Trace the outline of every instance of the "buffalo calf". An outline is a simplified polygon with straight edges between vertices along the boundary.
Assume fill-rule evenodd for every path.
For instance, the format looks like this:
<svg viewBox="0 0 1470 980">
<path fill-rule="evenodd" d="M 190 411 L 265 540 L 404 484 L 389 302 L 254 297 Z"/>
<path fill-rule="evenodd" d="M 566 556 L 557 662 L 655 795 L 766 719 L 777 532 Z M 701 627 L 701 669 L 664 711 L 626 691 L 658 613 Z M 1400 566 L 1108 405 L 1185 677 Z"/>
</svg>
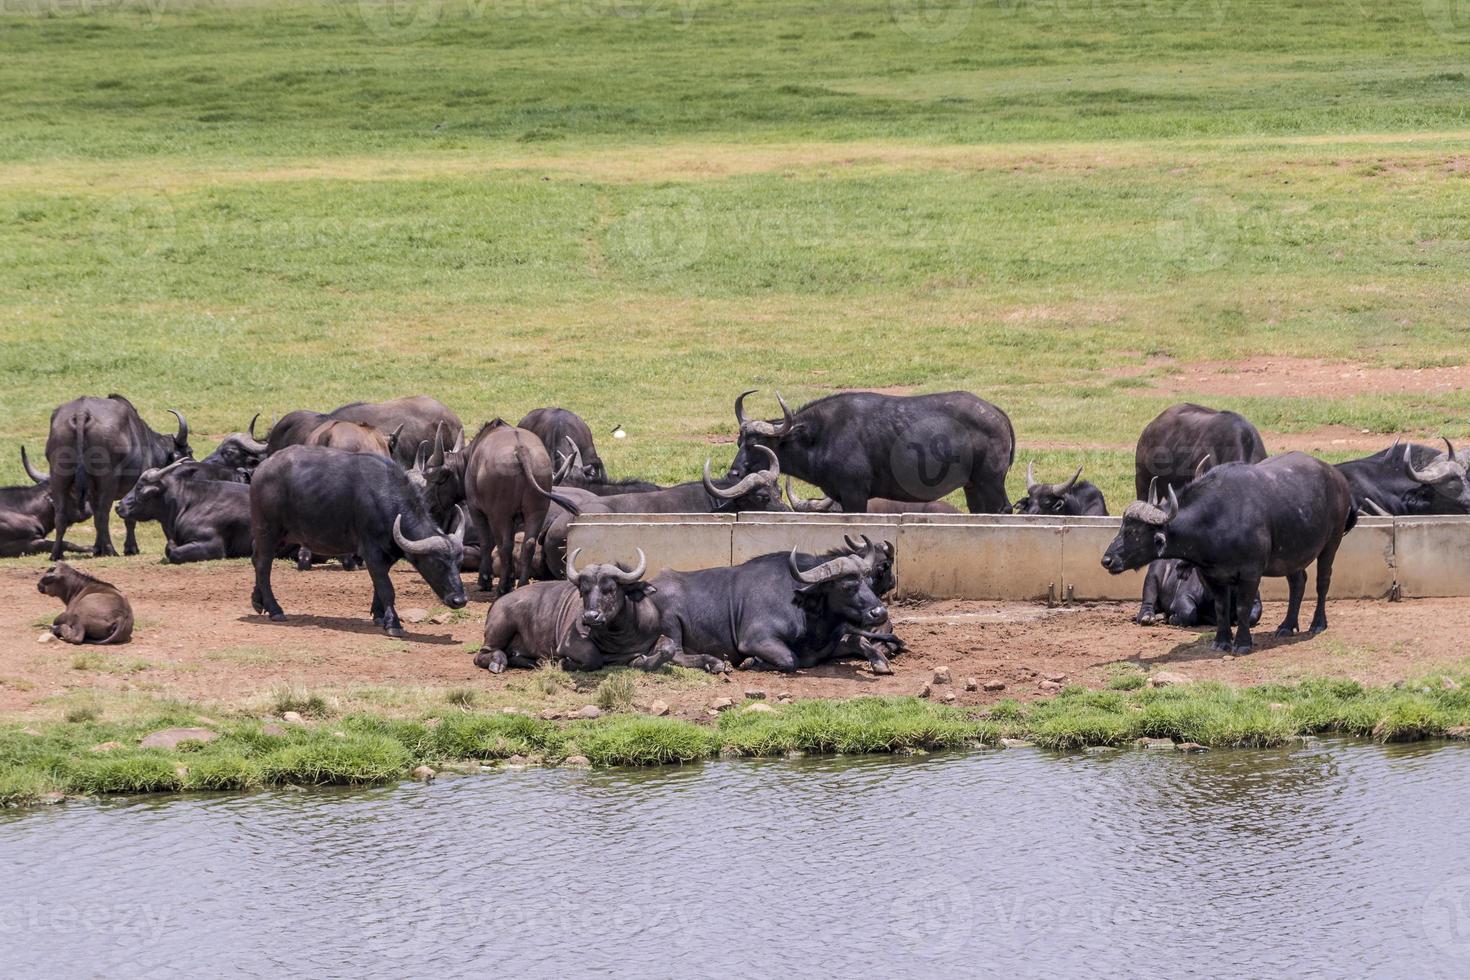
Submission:
<svg viewBox="0 0 1470 980">
<path fill-rule="evenodd" d="M 53 634 L 67 643 L 120 644 L 131 640 L 134 621 L 130 604 L 114 586 L 79 571 L 63 562 L 54 565 L 42 575 L 37 586 L 40 593 L 61 599 L 66 605 L 65 611 L 56 617 L 50 630 Z"/>
</svg>

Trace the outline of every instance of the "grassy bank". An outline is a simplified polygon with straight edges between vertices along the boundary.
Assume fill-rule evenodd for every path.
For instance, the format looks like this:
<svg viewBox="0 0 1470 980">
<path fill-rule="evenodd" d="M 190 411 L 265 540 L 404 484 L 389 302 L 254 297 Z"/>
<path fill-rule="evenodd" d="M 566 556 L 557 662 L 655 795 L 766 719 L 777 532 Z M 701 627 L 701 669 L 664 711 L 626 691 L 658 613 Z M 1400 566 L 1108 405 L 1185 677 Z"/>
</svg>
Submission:
<svg viewBox="0 0 1470 980">
<path fill-rule="evenodd" d="M 629 714 L 562 723 L 522 714 L 465 712 L 432 718 L 398 719 L 357 714 L 284 725 L 252 718 L 214 721 L 181 704 L 148 718 L 120 723 L 92 720 L 0 729 L 0 803 L 19 806 L 52 796 L 258 789 L 263 787 L 380 784 L 405 779 L 417 766 L 450 767 L 510 760 L 549 764 L 584 761 L 595 766 L 641 766 L 688 763 L 719 757 L 779 757 L 794 753 L 893 753 L 997 745 L 1015 738 L 1056 750 L 1129 745 L 1146 738 L 1222 748 L 1277 746 L 1304 735 L 1337 734 L 1393 741 L 1465 736 L 1470 717 L 1470 677 L 1432 676 L 1394 687 L 1370 688 L 1348 681 L 1319 681 L 1238 689 L 1208 683 L 1158 689 L 1137 686 L 1135 676 L 1123 674 L 1109 691 L 1068 688 L 1051 699 L 1024 704 L 1008 700 L 984 711 L 964 711 L 910 698 L 805 701 L 759 709 L 736 705 L 708 725 L 675 719 Z M 184 742 L 175 750 L 137 748 L 140 739 L 157 729 L 205 724 L 219 736 L 209 742 Z"/>
</svg>

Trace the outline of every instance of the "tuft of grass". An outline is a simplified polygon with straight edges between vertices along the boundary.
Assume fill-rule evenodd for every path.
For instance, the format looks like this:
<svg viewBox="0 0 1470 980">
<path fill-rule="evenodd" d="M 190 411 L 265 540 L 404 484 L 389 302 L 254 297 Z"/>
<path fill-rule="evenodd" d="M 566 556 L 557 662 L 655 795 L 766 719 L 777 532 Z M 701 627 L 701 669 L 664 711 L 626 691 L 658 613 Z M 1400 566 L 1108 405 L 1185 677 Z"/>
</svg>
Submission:
<svg viewBox="0 0 1470 980">
<path fill-rule="evenodd" d="M 297 687 L 286 686 L 277 689 L 272 694 L 271 706 L 274 713 L 278 715 L 293 711 L 309 718 L 324 718 L 330 716 L 332 710 L 329 701 L 322 695 Z"/>
<path fill-rule="evenodd" d="M 452 688 L 445 692 L 444 699 L 449 705 L 464 709 L 469 709 L 474 707 L 479 703 L 481 694 L 478 690 L 470 688 Z"/>
<path fill-rule="evenodd" d="M 356 785 L 386 782 L 403 776 L 411 766 L 412 756 L 404 745 L 388 736 L 349 731 L 341 737 L 329 732 L 313 731 L 310 736 L 268 753 L 259 761 L 262 776 L 265 782 L 310 785 Z"/>
<path fill-rule="evenodd" d="M 569 729 L 570 744 L 596 766 L 643 766 L 694 762 L 709 757 L 718 750 L 718 739 L 706 728 L 676 719 L 625 715 L 592 722 L 577 723 Z"/>
<path fill-rule="evenodd" d="M 561 691 L 574 686 L 574 681 L 561 667 L 547 662 L 541 662 L 533 672 L 531 683 L 532 689 L 547 697 L 553 696 Z"/>
<path fill-rule="evenodd" d="M 1107 685 L 1110 690 L 1125 691 L 1137 690 L 1144 687 L 1147 682 L 1147 675 L 1138 665 L 1128 664 L 1115 664 L 1110 672 L 1110 677 Z"/>
<path fill-rule="evenodd" d="M 970 742 L 993 741 L 999 731 L 996 726 L 966 719 L 957 710 L 910 698 L 861 698 L 845 701 L 802 701 L 767 712 L 729 711 L 720 716 L 718 729 L 723 749 L 733 754 L 753 756 L 779 755 L 794 751 L 813 753 L 869 753 L 905 750 L 954 748 Z"/>
<path fill-rule="evenodd" d="M 610 673 L 598 686 L 595 693 L 595 703 L 602 710 L 612 712 L 621 712 L 630 710 L 633 706 L 637 691 L 636 679 L 630 670 L 621 670 Z"/>
<path fill-rule="evenodd" d="M 97 704 L 83 702 L 69 706 L 65 711 L 63 717 L 67 723 L 82 723 L 96 721 L 101 715 L 101 709 Z"/>
</svg>

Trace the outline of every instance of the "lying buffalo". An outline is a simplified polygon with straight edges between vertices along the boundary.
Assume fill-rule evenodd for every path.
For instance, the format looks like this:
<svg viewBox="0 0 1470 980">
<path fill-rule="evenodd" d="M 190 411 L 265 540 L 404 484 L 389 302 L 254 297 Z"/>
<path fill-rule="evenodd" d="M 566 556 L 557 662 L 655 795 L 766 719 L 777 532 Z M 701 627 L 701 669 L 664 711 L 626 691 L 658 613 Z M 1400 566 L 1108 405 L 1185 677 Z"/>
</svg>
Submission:
<svg viewBox="0 0 1470 980">
<path fill-rule="evenodd" d="M 1261 434 L 1248 420 L 1234 412 L 1217 410 L 1190 403 L 1181 403 L 1168 408 L 1146 426 L 1140 436 L 1135 452 L 1136 495 L 1142 499 L 1156 478 L 1161 496 L 1170 488 L 1178 492 L 1192 480 L 1201 461 L 1210 456 L 1215 465 L 1233 462 L 1257 463 L 1267 457 Z"/>
<path fill-rule="evenodd" d="M 780 397 L 782 420 L 747 420 L 742 404 L 749 391 L 736 398 L 735 410 L 740 429 L 740 447 L 730 475 L 745 474 L 761 464 L 754 451 L 758 446 L 776 451 L 782 471 L 817 486 L 847 513 L 867 513 L 871 497 L 910 502 L 935 501 L 963 487 L 970 512 L 1008 513 L 1005 478 L 1014 457 L 1015 437 L 1010 420 L 1001 409 L 967 392 L 911 396 L 894 396 L 863 392 L 848 392 L 831 395 L 810 403 L 793 413 Z"/>
<path fill-rule="evenodd" d="M 517 423 L 517 427 L 535 433 L 549 453 L 559 453 L 564 446 L 570 446 L 576 460 L 575 467 L 580 477 L 591 482 L 606 482 L 607 474 L 603 462 L 597 452 L 590 427 L 580 416 L 569 410 L 557 407 L 533 409 Z"/>
<path fill-rule="evenodd" d="M 584 463 L 580 449 L 568 439 L 565 444 L 565 452 L 553 453 L 558 463 L 552 478 L 554 485 L 586 490 L 599 496 L 607 496 L 625 493 L 654 491 L 666 488 L 655 483 L 634 478 L 609 479 L 604 469 L 599 476 L 589 475 L 594 469 L 591 465 Z"/>
<path fill-rule="evenodd" d="M 1175 626 L 1215 625 L 1215 598 L 1208 585 L 1194 566 L 1177 559 L 1159 559 L 1150 563 L 1146 574 L 1141 606 L 1133 621 L 1141 625 L 1151 625 L 1162 622 Z M 1251 611 L 1250 627 L 1255 627 L 1262 614 L 1262 604 L 1258 595 Z"/>
<path fill-rule="evenodd" d="M 1233 650 L 1246 654 L 1253 648 L 1249 624 L 1262 576 L 1286 576 L 1290 591 L 1288 612 L 1275 634 L 1286 637 L 1297 632 L 1308 566 L 1317 561 L 1317 604 L 1310 628 L 1313 635 L 1327 629 L 1326 602 L 1334 559 L 1343 536 L 1355 525 L 1358 513 L 1345 478 L 1335 467 L 1300 452 L 1290 452 L 1253 465 L 1238 463 L 1216 466 L 1177 493 L 1170 486 L 1166 505 L 1152 492 L 1148 501 L 1135 501 L 1126 509 L 1120 531 L 1102 558 L 1103 567 L 1115 574 L 1142 567 L 1159 558 L 1179 558 L 1197 567 L 1215 599 L 1216 650 L 1231 650 L 1232 601 L 1237 625 Z"/>
<path fill-rule="evenodd" d="M 93 551 L 95 555 L 116 555 L 108 527 L 113 503 L 130 490 L 141 473 L 191 455 L 188 425 L 180 412 L 169 410 L 177 419 L 177 431 L 172 435 L 155 432 L 144 423 L 134 406 L 122 395 L 113 394 L 104 399 L 88 396 L 64 404 L 53 411 L 46 448 L 53 499 L 56 536 L 51 559 L 58 560 L 63 552 L 63 537 L 72 520 L 71 516 L 80 506 L 90 507 L 97 531 Z M 125 554 L 138 554 L 134 522 L 126 519 Z M 76 503 L 65 499 L 74 494 Z"/>
<path fill-rule="evenodd" d="M 412 466 L 419 446 L 434 439 L 441 427 L 447 440 L 457 439 L 464 430 L 459 417 L 438 400 L 427 396 L 408 396 L 375 403 L 353 402 L 325 414 L 304 410 L 291 411 L 273 425 L 262 448 L 264 455 L 271 455 L 289 446 L 305 444 L 316 429 L 326 422 L 336 420 L 361 423 L 396 437 L 390 454 L 405 468 Z"/>
<path fill-rule="evenodd" d="M 48 537 L 55 526 L 56 509 L 48 475 L 34 470 L 22 446 L 21 456 L 24 469 L 33 482 L 31 486 L 0 487 L 0 558 L 51 552 L 55 545 Z M 91 514 L 84 506 L 79 507 L 75 496 L 67 495 L 62 502 L 69 508 L 68 519 L 73 523 L 84 520 Z M 62 541 L 61 546 L 64 551 L 90 551 Z"/>
<path fill-rule="evenodd" d="M 744 669 L 773 669 L 790 673 L 804 662 L 826 660 L 850 640 L 853 629 L 867 631 L 886 623 L 887 611 L 870 582 L 871 566 L 860 557 L 849 554 L 819 559 L 793 552 L 766 555 L 732 567 L 720 567 L 688 572 L 664 571 L 654 578 L 654 603 L 660 615 L 661 634 L 653 655 L 660 661 L 717 672 L 727 671 L 732 663 Z"/>
<path fill-rule="evenodd" d="M 320 447 L 294 446 L 268 457 L 257 469 L 249 489 L 255 575 L 252 606 L 277 621 L 286 618 L 271 589 L 271 569 L 275 556 L 289 545 L 298 545 L 323 554 L 356 554 L 363 558 L 373 582 L 372 620 L 392 636 L 404 635 L 395 606 L 395 591 L 388 571 L 400 559 L 407 559 L 446 605 L 455 610 L 467 604 L 459 572 L 463 552 L 464 514 L 460 510 L 454 529 L 447 534 L 431 519 L 421 493 L 413 487 L 403 469 L 385 457 Z"/>
<path fill-rule="evenodd" d="M 495 601 L 487 614 L 483 645 L 474 657 L 475 665 L 499 674 L 507 667 L 531 668 L 542 662 L 561 661 L 569 669 L 593 671 L 608 665 L 628 665 L 651 671 L 662 664 L 650 654 L 659 636 L 659 616 L 649 597 L 656 589 L 642 580 L 647 561 L 640 548 L 636 568 L 612 564 L 589 564 L 580 569 L 575 568 L 576 551 L 568 558 L 566 581 L 535 582 Z"/>
<path fill-rule="evenodd" d="M 1067 483 L 1038 483 L 1034 476 L 1034 463 L 1028 463 L 1026 476 L 1027 496 L 1017 501 L 1014 509 L 1015 513 L 1033 515 L 1108 516 L 1105 498 L 1101 492 L 1094 484 L 1080 479 L 1084 468 L 1079 467 Z"/>
<path fill-rule="evenodd" d="M 1366 513 L 1381 516 L 1408 516 L 1470 513 L 1470 481 L 1466 477 L 1467 460 L 1457 454 L 1453 445 L 1445 439 L 1447 452 L 1443 453 L 1431 446 L 1416 444 L 1402 445 L 1398 442 L 1387 449 L 1366 458 L 1341 463 L 1336 466 L 1347 480 L 1356 503 Z"/>
<path fill-rule="evenodd" d="M 40 593 L 61 599 L 65 603 L 66 609 L 52 621 L 51 633 L 67 643 L 122 644 L 131 640 L 134 623 L 133 613 L 130 604 L 117 588 L 61 562 L 48 569 L 39 580 L 37 586 Z"/>
<path fill-rule="evenodd" d="M 164 468 L 145 470 L 132 489 L 117 505 L 117 514 L 128 521 L 160 521 L 167 542 L 164 551 L 167 562 L 182 563 L 249 556 L 252 552 L 250 489 L 247 484 L 199 477 L 199 471 L 207 465 L 190 460 L 180 460 Z"/>
<path fill-rule="evenodd" d="M 869 498 L 866 513 L 873 514 L 937 513 L 958 513 L 957 508 L 942 500 L 923 502 L 898 501 L 881 498 Z M 795 491 L 789 479 L 786 479 L 786 494 L 793 511 L 807 513 L 842 513 L 840 505 L 829 497 L 803 499 Z"/>
<path fill-rule="evenodd" d="M 243 432 L 232 433 L 224 437 L 212 452 L 202 462 L 219 466 L 242 473 L 245 478 L 242 482 L 248 482 L 248 477 L 264 458 L 267 451 L 267 444 L 257 439 L 255 433 L 255 427 L 259 417 L 258 412 Z"/>
</svg>

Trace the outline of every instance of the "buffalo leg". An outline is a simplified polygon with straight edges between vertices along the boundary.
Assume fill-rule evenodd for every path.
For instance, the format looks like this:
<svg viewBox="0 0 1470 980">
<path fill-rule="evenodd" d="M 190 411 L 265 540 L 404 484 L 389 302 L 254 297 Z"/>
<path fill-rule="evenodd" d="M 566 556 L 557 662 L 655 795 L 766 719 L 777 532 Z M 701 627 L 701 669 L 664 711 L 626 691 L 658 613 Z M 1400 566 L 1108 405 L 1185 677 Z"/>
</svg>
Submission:
<svg viewBox="0 0 1470 980">
<path fill-rule="evenodd" d="M 51 633 L 65 642 L 76 644 L 83 644 L 86 639 L 85 627 L 76 616 L 68 613 L 61 613 L 53 622 Z"/>
<path fill-rule="evenodd" d="M 1140 625 L 1151 625 L 1157 620 L 1156 608 L 1158 601 L 1162 576 L 1160 572 L 1151 566 L 1146 574 L 1139 610 L 1133 621 Z"/>
<path fill-rule="evenodd" d="M 1006 497 L 1003 474 L 999 479 L 986 475 L 976 478 L 972 476 L 972 482 L 964 486 L 967 509 L 972 513 L 1010 513 L 1010 502 Z"/>
<path fill-rule="evenodd" d="M 136 520 L 124 518 L 125 534 L 124 554 L 130 556 L 139 554 L 139 547 L 136 540 Z"/>
<path fill-rule="evenodd" d="M 751 645 L 747 650 L 741 651 L 750 654 L 740 669 L 773 669 L 786 673 L 794 672 L 797 667 L 797 658 L 787 645 L 774 639 Z"/>
<path fill-rule="evenodd" d="M 1227 581 L 1211 581 L 1209 583 L 1214 603 L 1215 622 L 1216 632 L 1210 648 L 1216 651 L 1228 652 L 1231 648 L 1232 590 Z"/>
<path fill-rule="evenodd" d="M 532 564 L 536 549 L 537 539 L 540 535 L 543 523 L 541 519 L 527 518 L 523 533 L 523 540 L 518 558 L 517 581 L 517 587 L 524 587 L 529 583 Z"/>
<path fill-rule="evenodd" d="M 65 480 L 60 474 L 60 467 L 57 467 L 57 474 L 52 475 L 52 491 L 54 498 L 54 509 L 53 513 L 55 541 L 51 546 L 51 558 L 52 562 L 61 560 L 64 550 L 64 536 L 69 526 L 67 515 L 67 497 L 71 492 L 70 482 Z"/>
<path fill-rule="evenodd" d="M 1333 564 L 1340 540 L 1333 543 L 1318 556 L 1316 582 L 1317 602 L 1309 631 L 1314 635 L 1324 632 L 1328 626 L 1326 611 L 1327 594 L 1330 588 Z"/>
<path fill-rule="evenodd" d="M 493 586 L 492 565 L 495 539 L 492 535 L 489 524 L 484 514 L 472 506 L 470 516 L 473 522 L 480 542 L 480 558 L 478 568 L 477 588 L 483 592 L 489 592 Z"/>
<path fill-rule="evenodd" d="M 268 528 L 257 528 L 255 532 L 252 558 L 252 562 L 255 572 L 255 584 L 252 594 L 252 606 L 257 613 L 267 613 L 272 621 L 283 621 L 286 617 L 273 593 L 271 582 L 271 572 L 275 554 L 279 547 L 280 536 Z"/>
<path fill-rule="evenodd" d="M 1307 577 L 1305 570 L 1287 575 L 1289 591 L 1288 608 L 1285 618 L 1275 631 L 1277 637 L 1288 637 L 1296 634 L 1299 629 L 1299 614 L 1306 587 Z M 1249 608 L 1241 612 L 1237 606 L 1240 622 L 1249 623 Z"/>
<path fill-rule="evenodd" d="M 507 520 L 496 532 L 496 562 L 499 579 L 496 591 L 501 596 L 508 594 L 514 586 L 513 567 L 513 560 L 515 556 L 515 528 L 513 520 Z"/>
<path fill-rule="evenodd" d="M 563 642 L 557 652 L 567 669 L 590 672 L 601 669 L 607 663 L 600 650 L 589 640 L 572 633 Z"/>
<path fill-rule="evenodd" d="M 379 554 L 368 554 L 364 559 L 373 584 L 374 592 L 373 611 L 375 623 L 380 623 L 387 635 L 395 637 L 403 637 L 404 631 L 394 605 L 396 596 L 389 572 L 390 566 L 385 557 Z"/>
<path fill-rule="evenodd" d="M 222 541 L 218 537 L 181 545 L 167 543 L 164 550 L 166 561 L 177 564 L 226 558 L 226 550 Z"/>
<path fill-rule="evenodd" d="M 1236 623 L 1236 631 L 1232 652 L 1239 654 L 1250 653 L 1253 648 L 1253 643 L 1250 631 L 1250 618 L 1251 610 L 1258 596 L 1260 578 L 1250 579 L 1242 578 L 1234 591 Z"/>
<path fill-rule="evenodd" d="M 116 478 L 109 475 L 98 479 L 94 507 L 94 522 L 96 533 L 93 554 L 98 557 L 118 555 L 112 542 L 109 524 L 112 504 L 116 494 Z"/>
<path fill-rule="evenodd" d="M 667 634 L 660 636 L 655 644 L 651 655 L 661 663 L 671 662 L 679 666 L 706 671 L 712 674 L 728 673 L 731 669 L 729 664 L 720 658 L 702 654 L 687 653 L 682 647 L 680 636 Z"/>
</svg>

